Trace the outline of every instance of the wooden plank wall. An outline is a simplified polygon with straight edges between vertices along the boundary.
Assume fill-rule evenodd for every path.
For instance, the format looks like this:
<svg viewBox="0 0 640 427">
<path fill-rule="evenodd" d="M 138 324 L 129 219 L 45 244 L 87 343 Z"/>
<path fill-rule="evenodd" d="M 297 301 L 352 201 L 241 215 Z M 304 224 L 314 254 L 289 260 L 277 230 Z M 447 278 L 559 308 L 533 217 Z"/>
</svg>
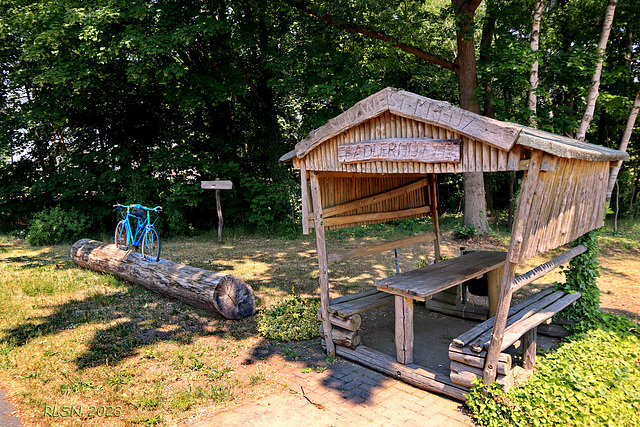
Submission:
<svg viewBox="0 0 640 427">
<path fill-rule="evenodd" d="M 398 174 L 455 173 L 479 171 L 490 172 L 513 170 L 517 170 L 522 156 L 522 147 L 517 145 L 509 152 L 495 148 L 481 142 L 470 139 L 455 132 L 414 120 L 395 115 L 387 111 L 380 115 L 324 142 L 305 156 L 304 161 L 307 170 L 360 173 L 393 173 Z M 413 138 L 424 137 L 436 139 L 459 139 L 463 140 L 461 160 L 460 164 L 443 163 L 396 162 L 380 161 L 351 164 L 339 164 L 338 159 L 338 146 L 343 144 L 389 138 Z"/>
<path fill-rule="evenodd" d="M 601 227 L 604 223 L 605 195 L 609 171 L 609 162 L 593 162 L 573 159 L 559 158 L 555 172 L 541 172 L 538 178 L 531 208 L 531 212 L 522 223 L 524 237 L 522 243 L 518 245 L 512 237 L 512 244 L 520 247 L 509 256 L 512 263 L 521 263 L 537 255 L 572 241 L 591 230 Z M 525 178 L 524 185 L 531 185 Z"/>
<path fill-rule="evenodd" d="M 401 175 L 381 177 L 359 177 L 355 176 L 341 177 L 325 176 L 319 176 L 320 191 L 322 199 L 323 209 L 341 205 L 370 196 L 384 193 L 419 180 L 421 178 L 411 177 L 402 177 Z M 400 211 L 402 210 L 430 206 L 430 190 L 428 185 L 415 190 L 407 192 L 399 196 L 340 214 L 335 217 Z M 325 228 L 332 229 L 385 222 L 390 219 L 383 219 L 336 225 Z M 393 219 L 402 219 L 426 216 L 426 214 L 399 216 Z"/>
</svg>

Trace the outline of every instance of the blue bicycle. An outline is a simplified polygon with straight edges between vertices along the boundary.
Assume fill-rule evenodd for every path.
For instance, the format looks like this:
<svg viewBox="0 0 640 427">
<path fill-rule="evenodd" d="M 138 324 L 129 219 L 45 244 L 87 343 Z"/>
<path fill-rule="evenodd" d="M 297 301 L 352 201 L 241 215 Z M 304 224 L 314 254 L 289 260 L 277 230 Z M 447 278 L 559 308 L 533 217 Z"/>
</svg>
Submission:
<svg viewBox="0 0 640 427">
<path fill-rule="evenodd" d="M 154 208 L 145 207 L 139 204 L 126 205 L 116 204 L 113 208 L 118 209 L 123 219 L 116 225 L 115 236 L 115 243 L 118 248 L 124 250 L 138 250 L 142 255 L 144 259 L 155 262 L 159 260 L 161 248 L 161 243 L 158 232 L 155 227 L 155 224 L 162 212 L 162 207 L 158 206 Z M 151 220 L 151 211 L 157 214 L 153 220 Z M 135 229 L 131 224 L 135 219 Z"/>
</svg>

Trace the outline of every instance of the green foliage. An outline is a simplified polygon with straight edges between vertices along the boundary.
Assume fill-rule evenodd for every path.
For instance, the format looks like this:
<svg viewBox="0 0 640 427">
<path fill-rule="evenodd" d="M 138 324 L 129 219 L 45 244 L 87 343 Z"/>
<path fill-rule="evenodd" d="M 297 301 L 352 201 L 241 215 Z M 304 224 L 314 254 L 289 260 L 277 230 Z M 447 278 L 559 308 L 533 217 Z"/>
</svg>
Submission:
<svg viewBox="0 0 640 427">
<path fill-rule="evenodd" d="M 35 214 L 27 235 L 26 240 L 28 244 L 38 246 L 72 242 L 86 236 L 87 230 L 91 228 L 91 218 L 86 214 L 76 210 L 64 211 L 59 207 L 55 207 L 51 209 L 47 209 Z"/>
<path fill-rule="evenodd" d="M 397 43 L 387 43 L 331 25 L 283 1 L 237 0 L 207 2 L 188 0 L 162 2 L 143 0 L 61 0 L 53 2 L 30 0 L 0 1 L 0 178 L 0 227 L 11 230 L 29 221 L 32 214 L 55 202 L 66 212 L 79 205 L 95 220 L 93 225 L 102 232 L 115 226 L 109 206 L 132 201 L 165 207 L 164 235 L 181 234 L 216 226 L 215 198 L 199 188 L 199 181 L 218 177 L 234 181 L 235 190 L 223 193 L 225 221 L 270 230 L 293 226 L 299 219 L 296 175 L 277 164 L 277 159 L 313 129 L 383 87 L 392 86 L 453 103 L 460 102 L 456 73 L 396 48 Z M 605 2 L 592 0 L 570 0 L 548 4 L 541 33 L 538 103 L 538 127 L 563 134 L 572 132 L 580 116 L 593 67 Z M 493 100 L 497 118 L 529 124 L 526 103 L 529 70 L 534 57 L 529 49 L 532 3 L 509 0 L 482 2 L 475 24 L 495 22 L 495 30 L 478 70 L 484 88 L 476 92 L 481 101 Z M 385 34 L 447 62 L 456 60 L 456 10 L 451 1 L 362 0 L 336 3 L 311 0 L 304 5 L 337 21 Z M 610 38 L 596 113 L 586 140 L 609 146 L 617 146 L 638 79 L 638 68 L 632 52 L 640 21 L 635 3 L 619 4 Z M 462 177 L 447 175 L 440 180 L 443 210 L 457 213 L 462 205 Z M 638 172 L 620 174 L 623 214 L 636 212 L 631 199 Z M 481 25 L 474 25 L 467 35 L 479 40 Z M 638 152 L 631 140 L 632 164 L 637 164 Z"/>
<path fill-rule="evenodd" d="M 599 270 L 600 267 L 597 258 L 599 251 L 598 244 L 599 230 L 594 230 L 576 239 L 575 245 L 583 244 L 587 247 L 587 251 L 577 256 L 570 261 L 568 268 L 562 269 L 565 276 L 565 283 L 555 283 L 556 289 L 568 292 L 581 292 L 582 295 L 575 305 L 569 307 L 562 311 L 562 316 L 570 320 L 578 321 L 583 329 L 596 325 L 600 321 L 601 311 L 599 310 L 600 298 L 600 292 L 597 283 L 597 279 L 600 275 Z"/>
<path fill-rule="evenodd" d="M 640 386 L 640 340 L 634 335 L 621 336 L 615 332 L 596 329 L 573 337 L 554 352 L 540 358 L 537 371 L 525 384 L 505 392 L 495 382 L 488 390 L 488 395 L 484 397 L 482 384 L 478 383 L 472 390 L 466 403 L 481 426 L 546 426 L 569 425 L 575 426 L 608 425 L 624 427 L 640 425 L 640 397 L 637 391 Z"/>
<path fill-rule="evenodd" d="M 320 322 L 317 315 L 320 304 L 318 301 L 305 301 L 298 295 L 288 295 L 279 303 L 269 308 L 259 315 L 258 320 L 258 332 L 265 337 L 279 341 L 293 341 L 311 339 L 319 336 L 319 328 Z"/>
<path fill-rule="evenodd" d="M 453 232 L 455 237 L 462 239 L 470 239 L 475 237 L 479 234 L 478 233 L 477 229 L 472 225 L 468 226 L 461 225 L 455 226 Z"/>
</svg>

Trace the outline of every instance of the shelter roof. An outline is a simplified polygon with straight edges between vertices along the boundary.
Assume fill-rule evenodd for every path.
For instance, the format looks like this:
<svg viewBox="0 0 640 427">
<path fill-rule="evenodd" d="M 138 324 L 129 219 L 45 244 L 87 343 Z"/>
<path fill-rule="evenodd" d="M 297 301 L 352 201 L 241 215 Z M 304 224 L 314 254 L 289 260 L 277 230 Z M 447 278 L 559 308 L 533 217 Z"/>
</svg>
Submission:
<svg viewBox="0 0 640 427">
<path fill-rule="evenodd" d="M 295 146 L 295 150 L 282 156 L 280 161 L 287 161 L 296 157 L 301 158 L 323 142 L 349 129 L 388 111 L 393 114 L 445 128 L 500 149 L 508 151 L 516 144 L 542 151 L 561 157 L 594 161 L 628 160 L 627 153 L 516 124 L 492 119 L 461 109 L 443 101 L 435 100 L 409 92 L 388 87 L 360 101 L 350 108 L 313 131 Z"/>
</svg>

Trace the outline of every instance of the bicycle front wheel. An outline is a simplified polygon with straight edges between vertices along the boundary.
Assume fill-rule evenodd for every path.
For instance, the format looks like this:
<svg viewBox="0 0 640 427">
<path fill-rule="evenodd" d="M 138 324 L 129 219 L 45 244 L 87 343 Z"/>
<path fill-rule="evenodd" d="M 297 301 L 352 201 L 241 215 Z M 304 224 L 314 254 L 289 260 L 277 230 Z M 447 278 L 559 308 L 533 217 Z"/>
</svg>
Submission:
<svg viewBox="0 0 640 427">
<path fill-rule="evenodd" d="M 124 219 L 117 224 L 115 232 L 115 244 L 119 249 L 123 250 L 127 250 L 127 234 L 126 225 Z"/>
<path fill-rule="evenodd" d="M 145 232 L 141 249 L 142 256 L 147 260 L 157 262 L 160 256 L 161 244 L 158 232 L 155 228 L 148 228 Z"/>
</svg>

